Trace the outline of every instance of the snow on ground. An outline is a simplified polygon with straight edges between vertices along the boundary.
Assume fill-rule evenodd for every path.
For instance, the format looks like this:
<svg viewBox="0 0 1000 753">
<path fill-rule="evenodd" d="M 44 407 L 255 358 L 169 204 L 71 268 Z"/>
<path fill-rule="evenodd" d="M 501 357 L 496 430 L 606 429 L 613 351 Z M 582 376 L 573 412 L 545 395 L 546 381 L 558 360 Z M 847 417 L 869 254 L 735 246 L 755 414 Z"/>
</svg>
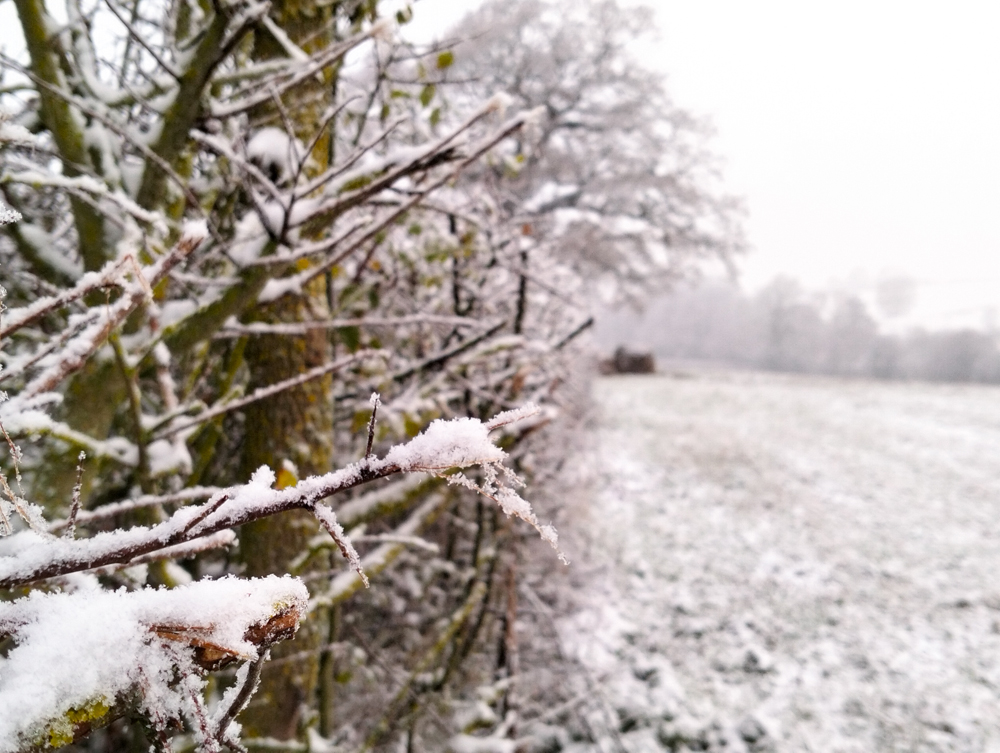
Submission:
<svg viewBox="0 0 1000 753">
<path fill-rule="evenodd" d="M 590 546 L 575 558 L 603 571 L 585 607 L 563 622 L 564 639 L 603 681 L 604 695 L 619 722 L 620 741 L 627 750 L 826 751 L 1000 751 L 1000 388 L 884 383 L 734 372 L 697 371 L 669 376 L 603 378 L 594 387 L 599 412 Z"/>
</svg>

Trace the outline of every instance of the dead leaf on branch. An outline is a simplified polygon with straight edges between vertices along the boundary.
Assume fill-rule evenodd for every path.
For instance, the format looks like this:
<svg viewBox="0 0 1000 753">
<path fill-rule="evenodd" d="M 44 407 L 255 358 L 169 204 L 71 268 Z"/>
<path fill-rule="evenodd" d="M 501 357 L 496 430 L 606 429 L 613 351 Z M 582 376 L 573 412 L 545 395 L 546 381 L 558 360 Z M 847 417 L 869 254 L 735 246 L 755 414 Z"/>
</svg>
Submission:
<svg viewBox="0 0 1000 753">
<path fill-rule="evenodd" d="M 213 639 L 215 632 L 212 626 L 175 625 L 154 625 L 149 629 L 161 639 L 188 645 L 194 652 L 194 662 L 205 671 L 216 671 L 240 660 L 254 659 L 238 648 L 225 645 Z M 292 606 L 283 609 L 264 621 L 251 625 L 244 634 L 243 639 L 257 648 L 259 655 L 278 642 L 292 638 L 298 629 L 302 614 L 297 607 Z"/>
</svg>

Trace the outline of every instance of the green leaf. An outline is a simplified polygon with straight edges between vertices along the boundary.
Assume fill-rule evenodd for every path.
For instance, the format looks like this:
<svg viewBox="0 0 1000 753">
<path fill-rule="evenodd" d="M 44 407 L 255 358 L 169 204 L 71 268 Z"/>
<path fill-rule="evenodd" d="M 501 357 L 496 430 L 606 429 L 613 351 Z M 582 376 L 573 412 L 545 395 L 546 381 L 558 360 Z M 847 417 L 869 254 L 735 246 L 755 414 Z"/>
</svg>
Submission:
<svg viewBox="0 0 1000 753">
<path fill-rule="evenodd" d="M 338 332 L 342 341 L 347 348 L 349 352 L 353 353 L 358 350 L 360 343 L 360 328 L 355 326 L 339 328 Z"/>
<path fill-rule="evenodd" d="M 432 111 L 430 115 L 429 122 L 432 127 L 437 126 L 440 121 L 441 117 L 441 112 L 440 107 L 435 107 Z"/>
<path fill-rule="evenodd" d="M 370 175 L 361 175 L 346 182 L 340 189 L 341 193 L 360 189 L 370 184 L 374 177 Z"/>
<path fill-rule="evenodd" d="M 436 93 L 436 88 L 434 84 L 426 84 L 420 92 L 419 98 L 421 103 L 424 107 L 428 106 L 433 99 Z"/>
<path fill-rule="evenodd" d="M 454 62 L 454 54 L 450 51 L 445 51 L 438 54 L 436 62 L 437 68 L 442 70 L 451 66 Z"/>
<path fill-rule="evenodd" d="M 408 23 L 413 19 L 413 11 L 411 6 L 407 5 L 406 7 L 396 12 L 396 21 L 401 25 Z"/>
</svg>

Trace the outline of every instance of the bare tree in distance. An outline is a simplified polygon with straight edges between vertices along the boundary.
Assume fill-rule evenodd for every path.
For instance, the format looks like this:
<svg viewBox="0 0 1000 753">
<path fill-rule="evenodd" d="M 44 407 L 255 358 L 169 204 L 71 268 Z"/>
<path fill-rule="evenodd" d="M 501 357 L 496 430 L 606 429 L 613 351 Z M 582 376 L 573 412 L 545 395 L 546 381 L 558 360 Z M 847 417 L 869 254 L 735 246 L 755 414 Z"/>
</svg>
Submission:
<svg viewBox="0 0 1000 753">
<path fill-rule="evenodd" d="M 734 260 L 746 247 L 742 232 L 742 204 L 722 189 L 718 162 L 708 149 L 709 127 L 673 102 L 665 88 L 663 75 L 645 68 L 630 52 L 630 43 L 655 29 L 650 7 L 623 7 L 612 0 L 582 3 L 489 0 L 472 13 L 452 32 L 456 38 L 467 40 L 456 48 L 456 75 L 470 82 L 471 91 L 498 90 L 508 92 L 516 106 L 539 112 L 537 125 L 523 135 L 534 143 L 511 188 L 526 234 L 551 247 L 551 252 L 589 282 L 591 295 L 598 293 L 608 300 L 640 302 L 681 280 L 696 276 L 705 263 L 716 263 L 731 271 Z"/>
<path fill-rule="evenodd" d="M 908 275 L 890 273 L 879 278 L 876 284 L 875 296 L 879 312 L 886 318 L 897 318 L 906 316 L 912 310 L 915 303 L 917 294 L 916 281 Z"/>
</svg>

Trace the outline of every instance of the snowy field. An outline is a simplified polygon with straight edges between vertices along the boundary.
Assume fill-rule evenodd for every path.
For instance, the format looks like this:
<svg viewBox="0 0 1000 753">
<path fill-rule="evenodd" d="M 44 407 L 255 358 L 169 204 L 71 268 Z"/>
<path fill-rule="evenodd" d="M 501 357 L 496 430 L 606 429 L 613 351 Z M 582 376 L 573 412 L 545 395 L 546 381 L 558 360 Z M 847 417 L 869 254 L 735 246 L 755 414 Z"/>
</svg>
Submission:
<svg viewBox="0 0 1000 753">
<path fill-rule="evenodd" d="M 882 383 L 720 371 L 698 371 L 668 376 L 603 378 L 594 385 L 598 414 L 590 541 L 576 552 L 577 580 L 589 581 L 588 605 L 563 623 L 564 639 L 591 668 L 605 690 L 606 714 L 617 718 L 620 737 L 601 740 L 601 748 L 634 750 L 819 751 L 1000 751 L 1000 388 Z"/>
</svg>

